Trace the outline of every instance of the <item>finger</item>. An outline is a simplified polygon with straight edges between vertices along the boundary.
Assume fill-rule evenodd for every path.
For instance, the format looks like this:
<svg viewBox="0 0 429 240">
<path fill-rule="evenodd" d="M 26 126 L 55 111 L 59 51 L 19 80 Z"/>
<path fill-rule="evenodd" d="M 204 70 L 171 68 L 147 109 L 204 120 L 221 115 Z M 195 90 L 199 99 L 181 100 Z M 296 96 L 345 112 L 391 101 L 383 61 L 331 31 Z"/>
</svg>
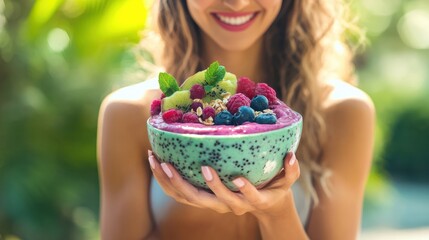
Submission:
<svg viewBox="0 0 429 240">
<path fill-rule="evenodd" d="M 242 194 L 244 199 L 252 206 L 259 209 L 265 209 L 268 204 L 266 197 L 261 192 L 257 190 L 257 188 L 246 179 L 242 177 L 238 177 L 240 178 L 237 178 L 232 181 L 237 187 Z"/>
<path fill-rule="evenodd" d="M 189 202 L 180 192 L 176 190 L 169 179 L 170 174 L 171 176 L 171 172 L 170 170 L 165 168 L 164 163 L 160 163 L 156 160 L 154 155 L 152 155 L 152 152 L 149 152 L 149 160 L 153 173 L 154 176 L 165 193 L 174 199 L 178 202 L 184 204 L 200 208 L 202 207 Z"/>
<path fill-rule="evenodd" d="M 299 178 L 300 174 L 300 169 L 298 161 L 295 154 L 292 152 L 289 154 L 291 155 L 289 159 L 286 159 L 284 164 L 285 168 L 285 175 L 283 179 L 282 180 L 284 181 L 284 185 L 288 188 L 290 188 L 295 181 Z"/>
<path fill-rule="evenodd" d="M 178 199 L 183 197 L 174 189 L 174 188 L 171 184 L 168 176 L 166 172 L 162 169 L 161 165 L 152 153 L 153 152 L 148 152 L 149 157 L 149 161 L 152 171 L 154 177 L 161 187 L 166 194 L 177 200 Z"/>
<path fill-rule="evenodd" d="M 289 189 L 294 182 L 299 178 L 300 172 L 299 165 L 295 155 L 293 152 L 289 152 L 285 158 L 284 163 L 284 168 L 274 179 L 270 181 L 270 183 L 266 185 L 264 189 Z"/>
<path fill-rule="evenodd" d="M 218 175 L 212 168 L 207 166 L 203 166 L 202 169 L 203 176 L 208 186 L 219 199 L 223 202 L 237 215 L 241 215 L 245 213 L 245 209 L 248 208 L 248 204 L 238 197 L 236 193 L 234 193 L 227 188 L 221 181 Z"/>
<path fill-rule="evenodd" d="M 162 163 L 161 165 L 163 169 L 171 174 L 171 176 L 169 180 L 171 184 L 180 195 L 188 202 L 192 204 L 201 208 L 209 208 L 221 213 L 225 213 L 231 211 L 228 206 L 221 201 L 213 195 L 203 190 L 197 188 L 182 178 L 178 171 L 174 167 L 167 163 Z"/>
</svg>

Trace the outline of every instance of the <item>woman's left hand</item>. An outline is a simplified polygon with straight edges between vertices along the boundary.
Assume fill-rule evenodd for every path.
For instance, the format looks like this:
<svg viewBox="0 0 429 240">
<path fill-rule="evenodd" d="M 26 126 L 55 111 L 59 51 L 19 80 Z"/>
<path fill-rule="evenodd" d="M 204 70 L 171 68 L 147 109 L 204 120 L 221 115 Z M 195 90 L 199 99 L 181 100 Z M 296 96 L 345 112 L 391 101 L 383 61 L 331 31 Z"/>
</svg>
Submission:
<svg viewBox="0 0 429 240">
<path fill-rule="evenodd" d="M 221 181 L 215 170 L 207 166 L 202 167 L 203 176 L 208 186 L 214 194 L 195 187 L 182 178 L 180 174 L 169 163 L 159 163 L 150 150 L 149 152 L 149 160 L 153 174 L 164 191 L 178 202 L 200 208 L 208 208 L 220 213 L 232 212 L 237 215 L 242 215 L 246 213 L 251 213 L 257 216 L 279 216 L 284 215 L 289 203 L 288 199 L 291 195 L 290 187 L 298 178 L 300 174 L 298 161 L 293 153 L 288 153 L 285 159 L 284 166 L 285 170 L 280 174 L 265 187 L 259 190 L 243 177 L 238 177 L 232 181 L 238 187 L 239 192 L 233 192 L 226 187 Z"/>
</svg>

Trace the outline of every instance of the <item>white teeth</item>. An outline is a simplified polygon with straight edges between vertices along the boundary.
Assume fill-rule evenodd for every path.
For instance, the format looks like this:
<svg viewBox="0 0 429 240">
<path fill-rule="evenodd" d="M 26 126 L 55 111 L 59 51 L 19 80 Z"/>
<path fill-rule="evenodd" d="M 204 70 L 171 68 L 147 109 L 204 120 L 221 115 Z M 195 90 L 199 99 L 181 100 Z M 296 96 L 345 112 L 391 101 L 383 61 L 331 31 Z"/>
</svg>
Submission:
<svg viewBox="0 0 429 240">
<path fill-rule="evenodd" d="M 234 17 L 230 17 L 224 16 L 217 14 L 215 15 L 223 22 L 230 25 L 235 25 L 235 26 L 244 24 L 248 22 L 254 15 L 255 14 L 244 15 L 246 16 Z"/>
</svg>

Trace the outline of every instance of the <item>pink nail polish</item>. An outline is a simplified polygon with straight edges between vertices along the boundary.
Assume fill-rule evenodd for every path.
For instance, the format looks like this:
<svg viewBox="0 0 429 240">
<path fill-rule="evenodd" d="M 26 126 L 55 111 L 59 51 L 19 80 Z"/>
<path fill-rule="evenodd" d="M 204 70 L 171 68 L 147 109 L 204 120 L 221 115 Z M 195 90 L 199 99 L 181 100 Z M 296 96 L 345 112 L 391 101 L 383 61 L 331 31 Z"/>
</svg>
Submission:
<svg viewBox="0 0 429 240">
<path fill-rule="evenodd" d="M 239 188 L 242 188 L 245 184 L 245 182 L 240 178 L 236 178 L 238 179 L 234 179 L 232 182 Z"/>
<path fill-rule="evenodd" d="M 166 175 L 170 178 L 174 177 L 173 176 L 172 172 L 171 171 L 167 165 L 166 163 L 161 163 L 161 166 Z"/>
<path fill-rule="evenodd" d="M 207 166 L 203 166 L 202 168 L 202 172 L 204 176 L 204 178 L 208 181 L 212 181 L 213 179 L 213 177 L 211 173 L 209 168 Z"/>
<path fill-rule="evenodd" d="M 296 157 L 294 153 L 293 152 L 291 159 L 289 161 L 289 165 L 291 166 L 295 163 L 296 159 Z"/>
<path fill-rule="evenodd" d="M 151 155 L 149 155 L 149 159 L 150 167 L 153 169 L 155 169 L 155 165 L 156 166 L 154 157 Z"/>
</svg>

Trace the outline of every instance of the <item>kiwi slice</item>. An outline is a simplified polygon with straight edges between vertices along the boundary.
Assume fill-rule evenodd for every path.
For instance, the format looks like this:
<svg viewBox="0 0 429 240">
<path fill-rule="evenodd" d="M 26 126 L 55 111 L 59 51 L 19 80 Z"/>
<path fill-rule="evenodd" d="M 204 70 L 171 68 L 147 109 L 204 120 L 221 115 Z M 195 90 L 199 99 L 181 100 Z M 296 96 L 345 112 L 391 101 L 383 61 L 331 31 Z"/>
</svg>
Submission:
<svg viewBox="0 0 429 240">
<path fill-rule="evenodd" d="M 207 85 L 207 82 L 205 80 L 205 74 L 206 70 L 202 70 L 204 71 L 200 71 L 189 77 L 188 77 L 180 87 L 181 90 L 190 90 L 193 85 L 198 84 L 205 86 Z M 231 83 L 236 85 L 237 83 L 237 79 L 235 75 L 227 71 L 222 81 L 230 81 Z"/>
<path fill-rule="evenodd" d="M 202 70 L 204 71 L 200 71 L 191 76 L 186 79 L 180 87 L 181 90 L 190 90 L 192 86 L 196 84 L 200 84 L 204 86 L 208 84 L 205 81 L 205 74 L 206 70 Z"/>
<path fill-rule="evenodd" d="M 226 73 L 224 79 L 217 83 L 215 87 L 214 87 L 208 92 L 206 92 L 206 97 L 204 97 L 203 101 L 208 102 L 215 99 L 223 99 L 222 94 L 228 92 L 232 95 L 236 93 L 237 85 L 237 80 L 235 75 L 231 73 Z"/>
<path fill-rule="evenodd" d="M 228 92 L 232 95 L 236 93 L 237 83 L 237 79 L 235 75 L 226 71 L 224 78 L 219 82 L 217 84 L 212 90 L 206 93 L 206 97 L 202 101 L 209 102 L 214 99 L 222 99 L 222 93 Z M 183 90 L 189 90 L 192 86 L 196 84 L 200 84 L 206 86 L 207 84 L 205 80 L 205 70 L 198 72 L 186 79 L 184 83 L 179 87 Z"/>
<path fill-rule="evenodd" d="M 193 101 L 190 97 L 190 91 L 188 90 L 184 90 L 180 91 L 176 91 L 175 93 L 168 97 L 163 98 L 162 101 L 162 111 L 166 111 L 170 109 L 179 109 L 186 112 L 189 108 Z"/>
<path fill-rule="evenodd" d="M 225 77 L 224 75 L 223 81 L 226 80 L 228 80 L 235 85 L 237 85 L 237 79 L 236 75 L 229 72 L 226 72 Z"/>
<path fill-rule="evenodd" d="M 222 99 L 222 94 L 228 92 L 232 95 L 236 93 L 237 83 L 230 80 L 221 80 L 213 89 L 212 87 L 211 91 L 207 92 L 205 97 L 203 99 L 204 102 L 210 102 L 211 100 L 218 99 Z"/>
</svg>

